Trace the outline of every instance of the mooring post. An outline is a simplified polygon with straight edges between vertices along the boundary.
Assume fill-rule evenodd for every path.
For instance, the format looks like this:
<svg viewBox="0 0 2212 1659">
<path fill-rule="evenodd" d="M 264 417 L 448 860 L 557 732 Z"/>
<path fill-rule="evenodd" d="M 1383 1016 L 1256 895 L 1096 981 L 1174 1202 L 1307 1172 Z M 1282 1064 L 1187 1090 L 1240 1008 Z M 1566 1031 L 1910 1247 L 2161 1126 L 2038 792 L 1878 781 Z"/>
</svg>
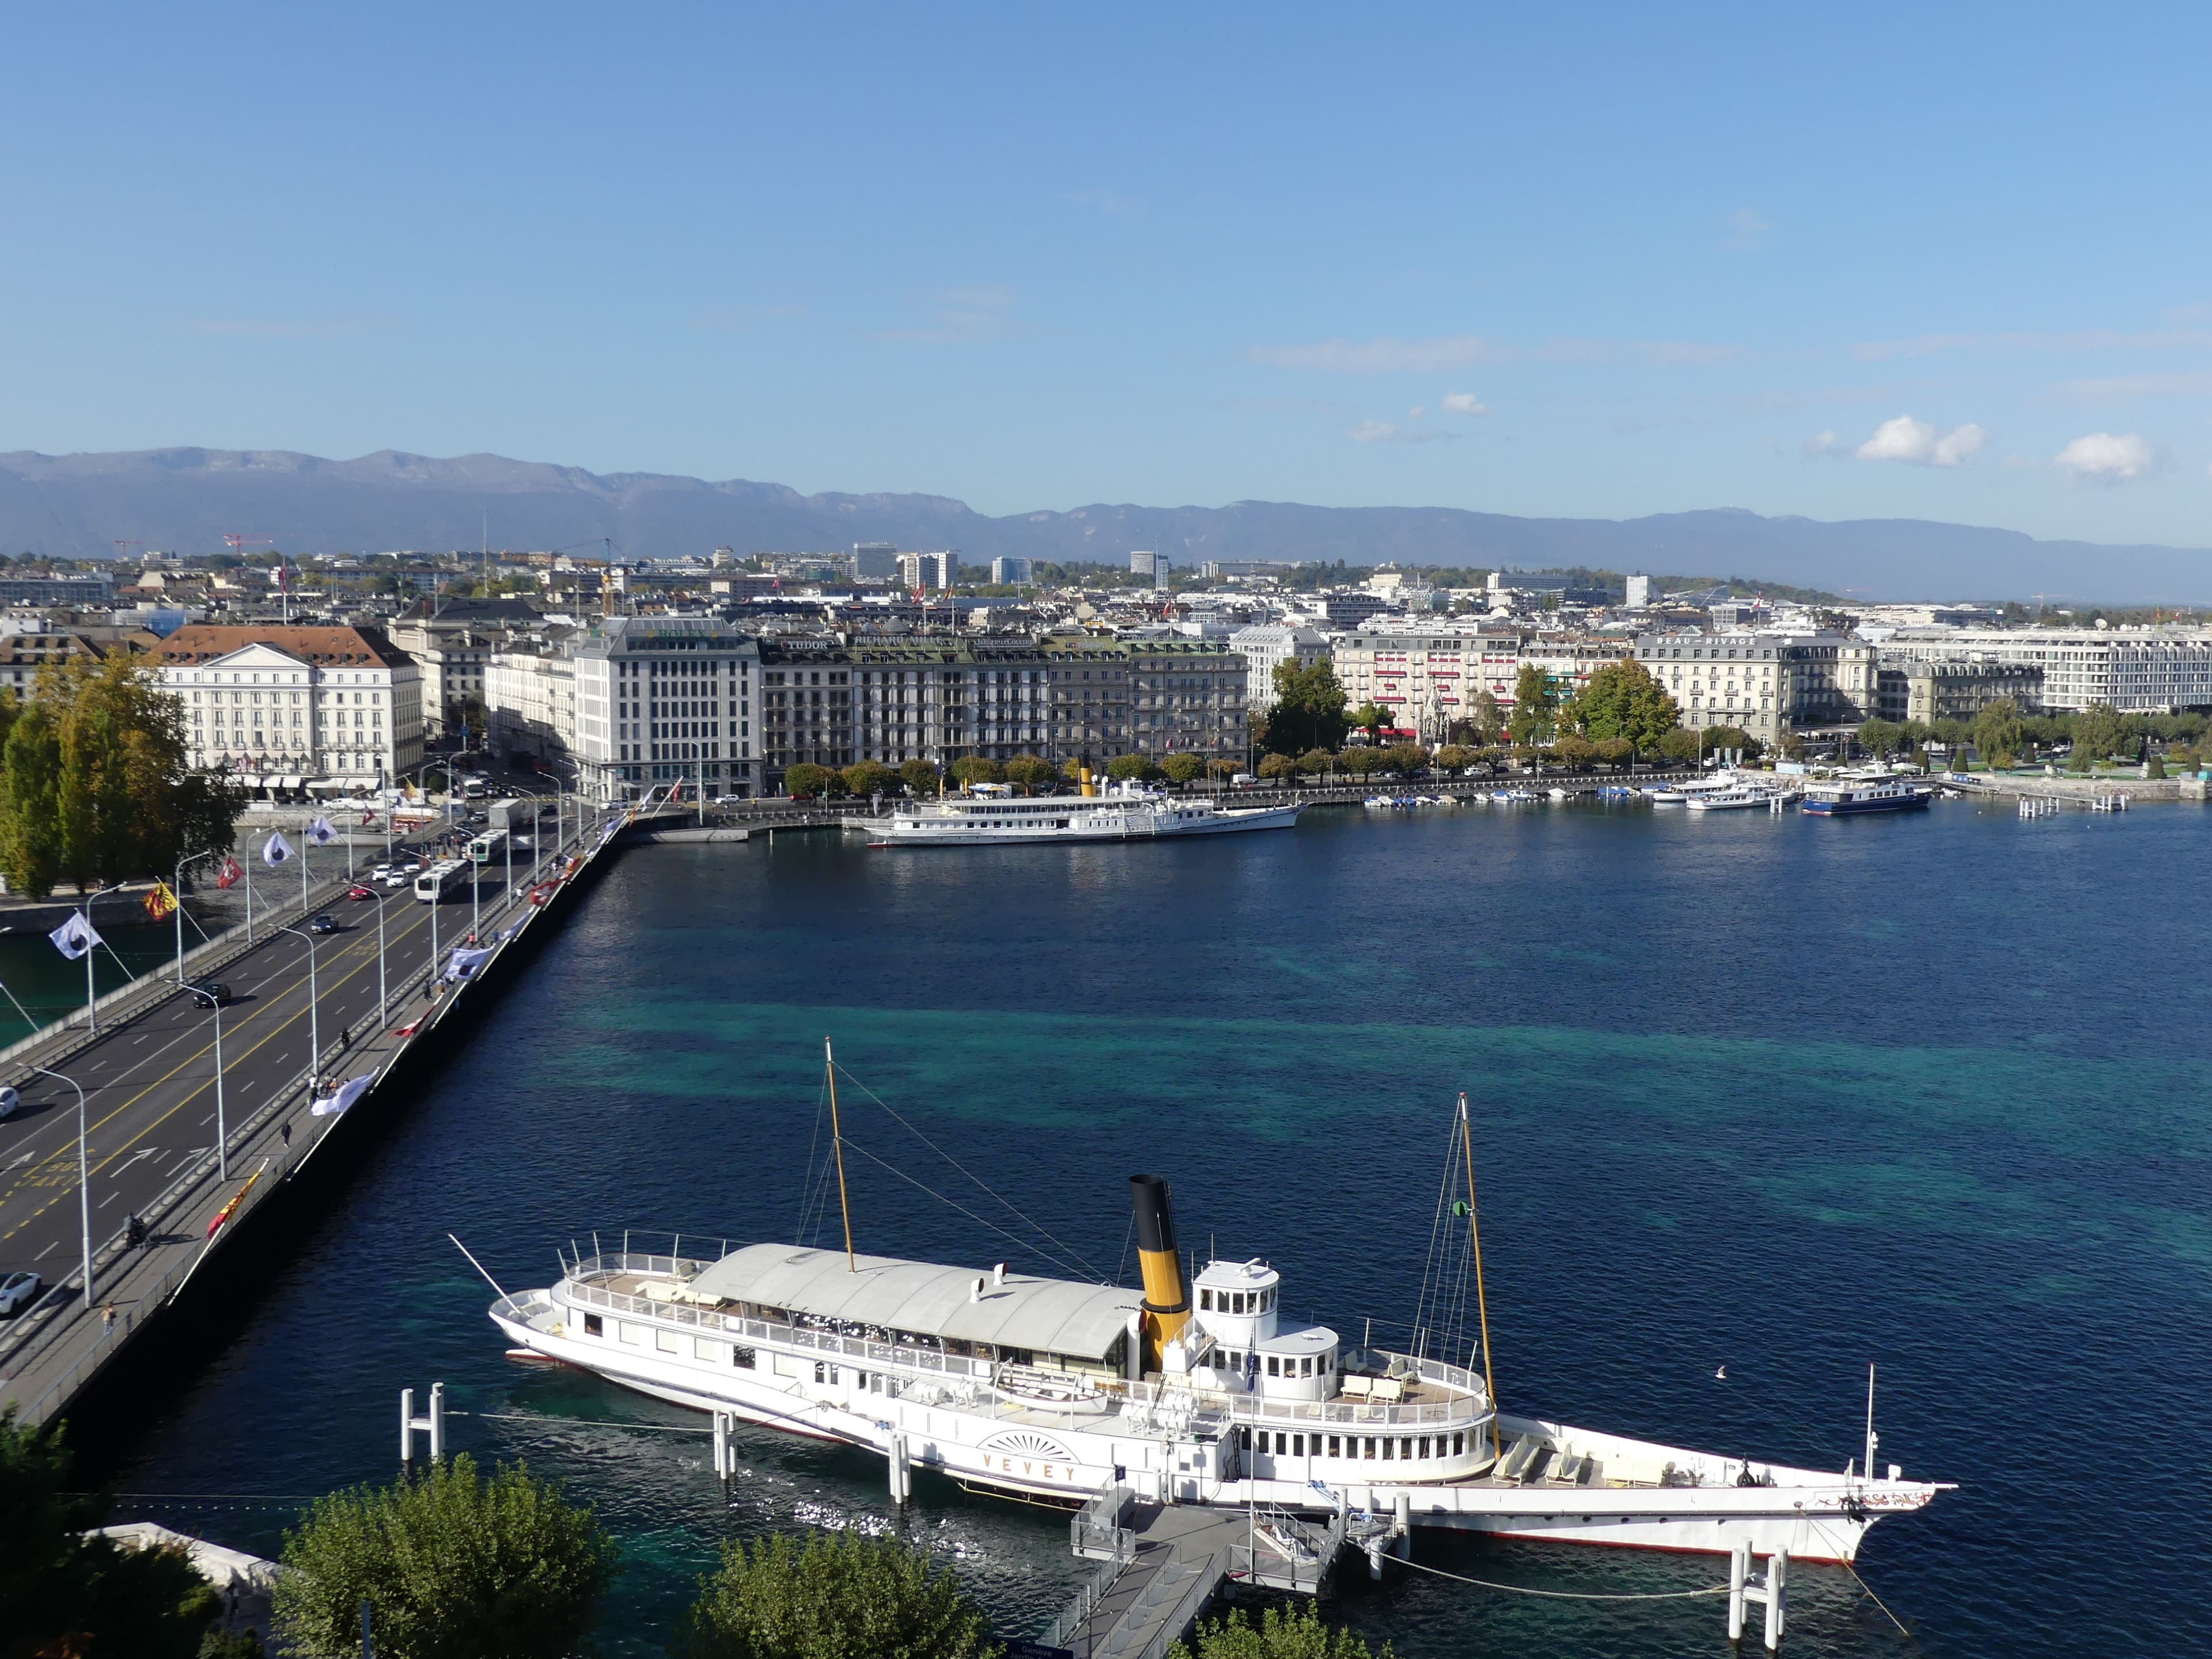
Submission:
<svg viewBox="0 0 2212 1659">
<path fill-rule="evenodd" d="M 1770 1652 L 1777 1649 L 1784 1632 L 1786 1613 L 1788 1553 L 1786 1548 L 1777 1552 L 1770 1559 L 1767 1578 L 1767 1595 L 1765 1611 L 1765 1645 Z"/>
<path fill-rule="evenodd" d="M 1394 1553 L 1401 1559 L 1411 1559 L 1411 1494 L 1401 1490 L 1395 1496 L 1395 1511 Z"/>
<path fill-rule="evenodd" d="M 726 1485 L 731 1474 L 729 1445 L 729 1421 L 727 1413 L 718 1412 L 714 1414 L 713 1429 L 713 1449 L 714 1472 L 718 1480 Z"/>
<path fill-rule="evenodd" d="M 1732 1643 L 1741 1642 L 1745 1621 L 1745 1591 L 1750 1568 L 1750 1543 L 1746 1540 L 1737 1542 L 1731 1552 L 1728 1617 L 1728 1638 Z"/>
<path fill-rule="evenodd" d="M 889 1494 L 894 1503 L 902 1505 L 909 1500 L 911 1494 L 911 1470 L 908 1441 L 903 1431 L 895 1431 L 890 1437 L 888 1447 Z"/>
<path fill-rule="evenodd" d="M 428 1421 L 429 1449 L 430 1460 L 434 1465 L 442 1462 L 445 1453 L 445 1437 L 444 1419 L 445 1400 L 442 1382 L 434 1382 L 430 1394 L 430 1407 Z"/>
<path fill-rule="evenodd" d="M 414 1418 L 412 1407 L 413 1390 L 409 1388 L 400 1390 L 399 1449 L 403 1468 L 411 1463 Z"/>
</svg>

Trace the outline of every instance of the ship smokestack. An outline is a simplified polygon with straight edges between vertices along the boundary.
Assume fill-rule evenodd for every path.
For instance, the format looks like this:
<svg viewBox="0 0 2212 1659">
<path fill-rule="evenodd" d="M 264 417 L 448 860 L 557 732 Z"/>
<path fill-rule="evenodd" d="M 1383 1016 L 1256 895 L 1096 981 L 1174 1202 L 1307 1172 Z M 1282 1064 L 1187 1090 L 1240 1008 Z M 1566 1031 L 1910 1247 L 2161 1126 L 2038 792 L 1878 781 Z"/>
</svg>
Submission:
<svg viewBox="0 0 2212 1659">
<path fill-rule="evenodd" d="M 1141 1174 L 1130 1178 L 1133 1207 L 1133 1222 L 1145 1294 L 1143 1304 L 1146 1370 L 1158 1370 L 1160 1350 L 1180 1334 L 1189 1319 L 1189 1302 L 1175 1236 L 1170 1188 L 1164 1176 Z"/>
</svg>

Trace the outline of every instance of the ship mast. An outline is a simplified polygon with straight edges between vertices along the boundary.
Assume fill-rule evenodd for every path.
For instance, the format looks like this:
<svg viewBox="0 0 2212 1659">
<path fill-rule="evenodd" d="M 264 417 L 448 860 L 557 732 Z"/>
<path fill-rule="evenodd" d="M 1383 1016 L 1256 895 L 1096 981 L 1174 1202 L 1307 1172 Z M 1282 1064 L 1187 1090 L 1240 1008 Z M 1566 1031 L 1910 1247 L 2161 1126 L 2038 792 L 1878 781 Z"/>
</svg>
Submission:
<svg viewBox="0 0 2212 1659">
<path fill-rule="evenodd" d="M 1458 1106 L 1459 1127 L 1464 1152 L 1468 1189 L 1468 1217 L 1478 1295 L 1478 1307 L 1486 1392 L 1490 1407 L 1494 1456 L 1503 1455 L 1497 1419 L 1498 1404 L 1492 1373 L 1491 1346 L 1487 1330 L 1486 1307 L 1480 1244 L 1469 1116 L 1466 1093 L 1460 1092 Z"/>
<path fill-rule="evenodd" d="M 842 1143 L 835 1079 L 836 1069 L 830 1038 L 824 1036 L 825 1065 L 833 1132 L 833 1149 L 837 1171 L 845 1246 L 848 1257 L 848 1273 L 856 1271 L 846 1178 L 842 1156 Z"/>
</svg>

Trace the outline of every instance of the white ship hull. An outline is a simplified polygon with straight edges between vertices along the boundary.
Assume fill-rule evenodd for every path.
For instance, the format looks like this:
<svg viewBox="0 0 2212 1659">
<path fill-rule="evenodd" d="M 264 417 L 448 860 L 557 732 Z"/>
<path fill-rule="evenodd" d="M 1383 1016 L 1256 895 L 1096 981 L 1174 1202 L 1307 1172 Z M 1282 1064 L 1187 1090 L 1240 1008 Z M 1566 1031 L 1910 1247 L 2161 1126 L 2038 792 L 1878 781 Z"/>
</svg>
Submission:
<svg viewBox="0 0 2212 1659">
<path fill-rule="evenodd" d="M 1153 807 L 1150 805 L 1069 801 L 1060 812 L 994 819 L 981 812 L 852 820 L 849 826 L 865 830 L 872 845 L 888 847 L 997 845 L 1140 841 L 1293 828 L 1302 806 L 1296 805 L 1269 808 L 1223 809 L 1209 805 Z"/>
<path fill-rule="evenodd" d="M 1122 1476 L 1150 1500 L 1241 1508 L 1249 1498 L 1314 1515 L 1340 1505 L 1389 1516 L 1403 1495 L 1413 1525 L 1561 1541 L 1723 1554 L 1747 1540 L 1759 1555 L 1786 1548 L 1796 1559 L 1850 1562 L 1874 1519 L 1923 1508 L 1941 1488 L 1934 1484 L 1792 1468 L 1630 1440 L 1539 1419 L 1498 1416 L 1496 1443 L 1528 1458 L 1494 1458 L 1480 1376 L 1425 1360 L 1411 1372 L 1426 1404 L 1384 1405 L 1339 1399 L 1279 1402 L 1171 1378 L 1146 1382 L 1045 1374 L 605 1290 L 641 1279 L 635 1263 L 676 1265 L 664 1257 L 595 1259 L 552 1287 L 501 1298 L 490 1315 L 513 1345 L 680 1406 L 892 1456 L 900 1439 L 909 1461 L 970 1486 L 1076 1505 Z"/>
</svg>

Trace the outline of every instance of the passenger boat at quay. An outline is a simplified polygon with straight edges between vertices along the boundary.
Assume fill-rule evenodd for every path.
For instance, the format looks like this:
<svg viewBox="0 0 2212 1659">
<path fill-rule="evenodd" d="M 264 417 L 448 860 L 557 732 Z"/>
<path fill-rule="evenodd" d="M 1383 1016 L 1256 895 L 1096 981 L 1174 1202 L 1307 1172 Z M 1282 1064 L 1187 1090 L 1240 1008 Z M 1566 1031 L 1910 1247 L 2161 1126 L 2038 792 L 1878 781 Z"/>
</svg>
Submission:
<svg viewBox="0 0 2212 1659">
<path fill-rule="evenodd" d="M 1201 797 L 1167 797 L 1133 789 L 1099 795 L 1020 798 L 996 792 L 933 803 L 902 803 L 884 817 L 848 819 L 847 827 L 863 830 L 874 847 L 942 846 L 1144 840 L 1292 828 L 1302 805 L 1234 809 Z"/>
<path fill-rule="evenodd" d="M 520 1356 L 560 1361 L 665 1401 L 886 1455 L 895 1491 L 915 1465 L 997 1493 L 1077 1504 L 1117 1486 L 1147 1502 L 1322 1515 L 1398 1514 L 1412 1525 L 1543 1540 L 1725 1554 L 1746 1541 L 1756 1554 L 1849 1563 L 1875 1520 L 1921 1509 L 1944 1486 L 1875 1472 L 1870 1384 L 1865 1456 L 1836 1473 L 1674 1447 L 1495 1409 L 1480 1271 L 1469 1298 L 1465 1269 L 1478 1263 L 1471 1132 L 1462 1097 L 1447 1167 L 1463 1166 L 1466 1183 L 1445 1177 L 1412 1339 L 1403 1349 L 1367 1346 L 1283 1311 L 1283 1275 L 1264 1257 L 1211 1259 L 1187 1279 L 1164 1178 L 1131 1177 L 1142 1289 L 855 1253 L 847 1212 L 844 1249 L 763 1243 L 709 1253 L 573 1247 L 556 1284 L 501 1296 L 489 1312 Z M 831 1147 L 843 1163 L 833 1103 Z"/>
<path fill-rule="evenodd" d="M 1802 811 L 1813 816 L 1832 816 L 1923 810 L 1929 805 L 1934 791 L 1893 775 L 1808 784 Z"/>
</svg>

